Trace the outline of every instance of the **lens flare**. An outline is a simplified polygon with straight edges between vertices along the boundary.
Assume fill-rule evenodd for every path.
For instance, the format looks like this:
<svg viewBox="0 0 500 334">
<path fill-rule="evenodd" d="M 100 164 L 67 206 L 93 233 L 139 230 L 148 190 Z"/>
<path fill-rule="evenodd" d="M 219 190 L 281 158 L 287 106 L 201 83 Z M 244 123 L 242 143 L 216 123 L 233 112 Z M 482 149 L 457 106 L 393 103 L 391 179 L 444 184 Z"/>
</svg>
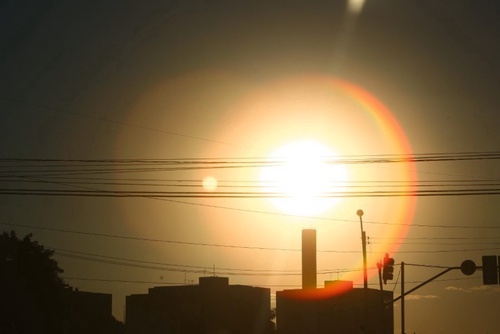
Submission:
<svg viewBox="0 0 500 334">
<path fill-rule="evenodd" d="M 358 14 L 362 11 L 365 1 L 366 0 L 349 0 L 348 3 L 348 12 L 352 14 Z"/>
<path fill-rule="evenodd" d="M 212 176 L 208 176 L 204 178 L 202 182 L 203 187 L 206 191 L 211 192 L 216 190 L 218 185 L 218 182 L 216 178 Z"/>
</svg>

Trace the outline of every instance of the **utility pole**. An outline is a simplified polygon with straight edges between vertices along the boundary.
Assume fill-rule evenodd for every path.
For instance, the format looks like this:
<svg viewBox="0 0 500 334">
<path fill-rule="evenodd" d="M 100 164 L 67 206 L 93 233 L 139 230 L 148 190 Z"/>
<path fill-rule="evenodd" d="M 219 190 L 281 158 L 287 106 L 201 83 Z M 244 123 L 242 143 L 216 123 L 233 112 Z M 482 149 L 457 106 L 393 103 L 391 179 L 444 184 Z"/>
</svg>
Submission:
<svg viewBox="0 0 500 334">
<path fill-rule="evenodd" d="M 402 334 L 405 334 L 405 286 L 404 287 L 405 277 L 404 262 L 401 262 L 401 326 Z"/>
<path fill-rule="evenodd" d="M 364 285 L 364 289 L 368 288 L 367 270 L 367 266 L 366 245 L 366 234 L 364 230 L 363 231 L 363 226 L 362 217 L 364 213 L 362 210 L 357 210 L 357 215 L 359 216 L 360 220 L 361 233 L 362 243 L 363 264 L 363 271 Z"/>
</svg>

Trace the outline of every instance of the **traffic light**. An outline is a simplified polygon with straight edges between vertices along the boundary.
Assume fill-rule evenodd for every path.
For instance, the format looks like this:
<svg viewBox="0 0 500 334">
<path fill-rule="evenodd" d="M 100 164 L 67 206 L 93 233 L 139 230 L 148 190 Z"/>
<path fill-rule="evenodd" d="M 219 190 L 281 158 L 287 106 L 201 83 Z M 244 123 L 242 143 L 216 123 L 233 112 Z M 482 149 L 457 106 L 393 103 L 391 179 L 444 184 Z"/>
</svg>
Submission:
<svg viewBox="0 0 500 334">
<path fill-rule="evenodd" d="M 394 263 L 395 263 L 394 258 L 389 258 L 389 256 L 386 252 L 383 262 L 383 272 L 382 277 L 385 285 L 386 283 L 387 285 L 387 281 L 393 279 Z"/>
<path fill-rule="evenodd" d="M 483 279 L 483 284 L 488 285 L 498 284 L 499 282 L 499 270 L 498 265 L 497 256 L 491 255 L 489 256 L 482 256 Z"/>
</svg>

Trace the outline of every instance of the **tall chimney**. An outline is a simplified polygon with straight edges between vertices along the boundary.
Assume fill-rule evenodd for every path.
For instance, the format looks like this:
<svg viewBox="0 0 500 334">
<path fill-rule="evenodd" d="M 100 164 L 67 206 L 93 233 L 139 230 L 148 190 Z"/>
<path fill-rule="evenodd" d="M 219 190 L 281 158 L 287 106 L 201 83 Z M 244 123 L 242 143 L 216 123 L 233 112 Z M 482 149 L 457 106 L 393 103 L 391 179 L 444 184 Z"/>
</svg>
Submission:
<svg viewBox="0 0 500 334">
<path fill-rule="evenodd" d="M 316 266 L 316 230 L 312 229 L 303 229 L 302 232 L 302 289 L 314 289 L 317 287 Z"/>
</svg>

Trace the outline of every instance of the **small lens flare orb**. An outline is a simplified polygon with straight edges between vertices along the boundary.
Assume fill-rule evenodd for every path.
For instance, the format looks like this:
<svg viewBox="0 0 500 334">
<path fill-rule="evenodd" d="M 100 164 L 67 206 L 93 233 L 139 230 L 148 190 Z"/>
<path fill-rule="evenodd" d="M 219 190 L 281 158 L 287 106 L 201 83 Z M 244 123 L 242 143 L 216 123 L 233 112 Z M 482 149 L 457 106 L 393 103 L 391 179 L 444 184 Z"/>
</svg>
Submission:
<svg viewBox="0 0 500 334">
<path fill-rule="evenodd" d="M 215 177 L 211 176 L 207 176 L 203 179 L 202 183 L 203 187 L 206 191 L 214 191 L 217 189 L 218 183 L 217 179 Z"/>
</svg>

